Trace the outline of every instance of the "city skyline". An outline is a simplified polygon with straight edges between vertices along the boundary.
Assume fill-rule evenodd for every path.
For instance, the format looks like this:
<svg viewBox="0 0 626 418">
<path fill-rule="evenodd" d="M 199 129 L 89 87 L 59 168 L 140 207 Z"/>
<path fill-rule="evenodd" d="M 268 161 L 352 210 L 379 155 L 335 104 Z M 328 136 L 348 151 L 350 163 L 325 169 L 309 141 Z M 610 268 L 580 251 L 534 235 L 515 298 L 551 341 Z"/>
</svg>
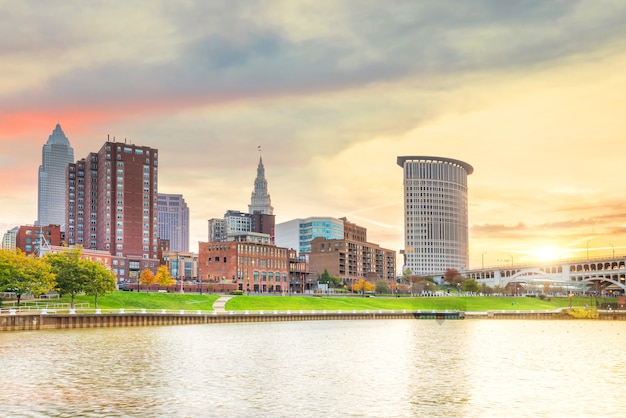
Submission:
<svg viewBox="0 0 626 418">
<path fill-rule="evenodd" d="M 314 216 L 345 217 L 368 229 L 368 240 L 398 252 L 403 247 L 402 170 L 396 164 L 397 155 L 430 155 L 467 161 L 475 168 L 468 180 L 470 267 L 525 262 L 547 258 L 567 258 L 626 253 L 626 187 L 622 173 L 626 108 L 622 94 L 626 85 L 626 4 L 598 1 L 527 3 L 425 1 L 385 4 L 363 1 L 301 3 L 281 2 L 190 2 L 183 5 L 155 2 L 78 7 L 70 1 L 52 5 L 28 1 L 5 4 L 7 17 L 0 43 L 0 175 L 4 181 L 0 198 L 0 227 L 4 232 L 16 225 L 32 224 L 37 218 L 37 178 L 42 146 L 58 122 L 79 157 L 100 146 L 108 136 L 160 150 L 159 193 L 183 194 L 190 210 L 190 250 L 207 238 L 207 219 L 222 217 L 225 210 L 249 205 L 260 145 L 277 223 Z"/>
</svg>

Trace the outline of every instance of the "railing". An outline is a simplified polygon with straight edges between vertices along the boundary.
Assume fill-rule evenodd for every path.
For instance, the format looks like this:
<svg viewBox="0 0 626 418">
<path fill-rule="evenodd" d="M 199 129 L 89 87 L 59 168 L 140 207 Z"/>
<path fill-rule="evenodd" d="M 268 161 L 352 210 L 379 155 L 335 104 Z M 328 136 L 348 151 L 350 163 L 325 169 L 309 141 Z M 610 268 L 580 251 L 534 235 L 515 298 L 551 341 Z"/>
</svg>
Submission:
<svg viewBox="0 0 626 418">
<path fill-rule="evenodd" d="M 53 311 L 69 311 L 71 307 L 70 303 L 27 302 L 17 307 L 16 302 L 4 302 L 2 308 L 0 308 L 0 314 L 13 312 L 14 313 L 20 312 L 29 313 L 39 313 L 38 311 L 44 310 Z M 90 303 L 76 303 L 75 308 L 86 310 L 90 308 Z"/>
<path fill-rule="evenodd" d="M 222 316 L 227 315 L 306 315 L 365 314 L 369 315 L 374 314 L 414 314 L 437 313 L 457 313 L 462 311 L 456 310 L 409 310 L 405 309 L 399 310 L 380 309 L 370 310 L 329 310 L 239 310 L 235 311 L 229 310 L 225 311 L 205 310 L 181 310 L 132 308 L 106 309 L 98 309 L 86 307 L 80 307 L 70 308 L 66 306 L 57 308 L 53 307 L 41 307 L 37 309 L 30 307 L 33 309 L 4 308 L 0 309 L 0 314 L 49 314 L 53 313 L 60 314 L 118 314 L 127 315 L 131 314 L 162 315 L 218 315 Z"/>
</svg>

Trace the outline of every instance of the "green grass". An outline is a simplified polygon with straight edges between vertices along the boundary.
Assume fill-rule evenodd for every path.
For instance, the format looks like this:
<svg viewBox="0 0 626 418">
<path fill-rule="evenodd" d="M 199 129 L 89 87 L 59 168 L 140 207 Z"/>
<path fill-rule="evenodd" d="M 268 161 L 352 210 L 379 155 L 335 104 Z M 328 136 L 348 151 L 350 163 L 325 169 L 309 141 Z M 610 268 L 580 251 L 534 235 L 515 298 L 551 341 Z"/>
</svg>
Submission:
<svg viewBox="0 0 626 418">
<path fill-rule="evenodd" d="M 281 311 L 342 310 L 346 311 L 357 310 L 453 310 L 468 311 L 519 310 L 551 310 L 569 306 L 570 300 L 565 297 L 542 300 L 538 298 L 522 297 L 480 297 L 458 296 L 428 297 L 402 297 L 398 298 L 384 297 L 334 296 L 330 297 L 310 296 L 243 296 L 232 297 L 226 304 L 226 310 L 239 311 L 270 311 L 274 310 Z M 180 310 L 193 311 L 197 310 L 206 311 L 213 311 L 213 303 L 222 295 L 218 294 L 191 294 L 144 292 L 115 292 L 99 298 L 99 308 L 103 311 L 116 311 L 123 308 L 129 312 L 142 309 L 176 311 Z M 95 309 L 94 298 L 89 296 L 76 296 L 75 301 L 77 308 Z M 48 303 L 51 309 L 56 304 L 70 304 L 70 299 L 67 295 L 60 299 L 38 300 L 39 304 Z M 579 307 L 593 305 L 588 297 L 574 297 L 571 305 Z M 32 302 L 24 301 L 23 306 Z"/>
<path fill-rule="evenodd" d="M 226 310 L 240 311 L 245 310 L 255 311 L 262 310 L 376 310 L 450 310 L 473 311 L 506 310 L 551 310 L 563 307 L 568 307 L 570 302 L 568 298 L 553 298 L 549 301 L 536 298 L 520 297 L 514 298 L 458 296 L 402 298 L 368 297 L 326 297 L 292 296 L 277 297 L 269 296 L 238 296 L 229 300 L 225 306 Z M 589 298 L 574 298 L 572 302 L 574 306 L 583 306 L 589 304 Z"/>
<path fill-rule="evenodd" d="M 99 297 L 99 308 L 104 311 L 111 310 L 117 310 L 124 308 L 130 311 L 142 309 L 153 310 L 197 310 L 208 311 L 212 310 L 213 303 L 222 295 L 214 294 L 181 294 L 177 293 L 135 292 L 116 292 Z M 79 295 L 75 297 L 75 303 L 77 308 L 83 308 L 87 303 L 90 309 L 95 309 L 95 304 L 94 297 L 90 296 Z M 57 304 L 70 304 L 70 296 L 65 296 L 59 299 L 41 300 L 36 301 L 40 304 L 47 303 L 51 306 Z"/>
</svg>

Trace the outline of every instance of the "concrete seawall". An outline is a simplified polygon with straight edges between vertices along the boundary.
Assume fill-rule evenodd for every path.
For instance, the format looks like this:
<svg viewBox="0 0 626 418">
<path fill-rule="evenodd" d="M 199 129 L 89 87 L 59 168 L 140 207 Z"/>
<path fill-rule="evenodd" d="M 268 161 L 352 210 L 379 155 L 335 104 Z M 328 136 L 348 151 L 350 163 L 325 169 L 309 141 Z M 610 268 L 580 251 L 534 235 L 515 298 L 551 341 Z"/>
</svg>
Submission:
<svg viewBox="0 0 626 418">
<path fill-rule="evenodd" d="M 519 311 L 471 312 L 416 311 L 410 312 L 378 311 L 348 311 L 316 312 L 309 311 L 285 312 L 223 312 L 199 312 L 193 313 L 128 313 L 84 314 L 57 314 L 23 313 L 0 316 L 0 331 L 41 330 L 149 326 L 232 323 L 241 322 L 275 322 L 298 321 L 341 320 L 413 319 L 447 320 L 472 319 L 572 320 L 565 313 L 550 311 L 533 312 Z M 599 312 L 597 319 L 586 320 L 626 320 L 626 310 L 616 312 Z"/>
<path fill-rule="evenodd" d="M 465 315 L 461 312 L 400 312 L 378 311 L 353 311 L 313 312 L 261 312 L 249 313 L 233 312 L 219 313 L 215 312 L 181 313 L 118 313 L 96 314 L 39 314 L 31 313 L 0 316 L 0 331 L 64 329 L 148 326 L 248 322 L 314 321 L 323 320 L 362 320 L 385 319 L 427 319 L 444 320 L 463 319 Z"/>
</svg>

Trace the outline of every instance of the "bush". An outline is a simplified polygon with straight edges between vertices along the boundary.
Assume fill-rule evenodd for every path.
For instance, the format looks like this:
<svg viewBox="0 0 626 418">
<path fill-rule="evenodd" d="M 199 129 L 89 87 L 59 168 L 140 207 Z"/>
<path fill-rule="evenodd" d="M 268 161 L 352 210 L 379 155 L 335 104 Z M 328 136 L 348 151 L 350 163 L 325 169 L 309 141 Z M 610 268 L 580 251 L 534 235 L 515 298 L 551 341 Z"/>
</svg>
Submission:
<svg viewBox="0 0 626 418">
<path fill-rule="evenodd" d="M 595 310 L 591 309 L 578 308 L 574 308 L 566 311 L 567 314 L 571 317 L 577 319 L 596 319 L 598 318 L 598 314 Z"/>
<path fill-rule="evenodd" d="M 241 290 L 234 290 L 229 292 L 230 295 L 243 295 L 243 291 Z"/>
</svg>

